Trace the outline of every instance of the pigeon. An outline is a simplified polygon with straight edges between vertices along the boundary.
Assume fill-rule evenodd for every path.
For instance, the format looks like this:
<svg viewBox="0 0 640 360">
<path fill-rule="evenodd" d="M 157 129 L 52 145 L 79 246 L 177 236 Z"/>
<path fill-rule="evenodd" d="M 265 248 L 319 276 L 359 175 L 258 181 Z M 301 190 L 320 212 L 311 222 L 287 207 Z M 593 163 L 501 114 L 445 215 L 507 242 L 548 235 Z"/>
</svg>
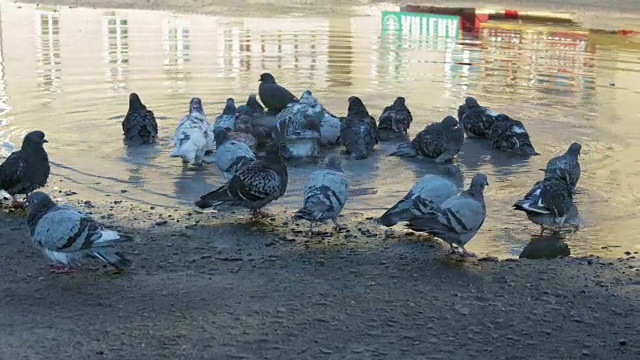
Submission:
<svg viewBox="0 0 640 360">
<path fill-rule="evenodd" d="M 206 118 L 200 98 L 195 97 L 190 100 L 189 114 L 182 118 L 175 130 L 173 140 L 174 144 L 174 148 L 170 153 L 170 157 L 181 157 L 184 163 L 192 163 L 196 165 L 201 165 L 206 151 L 213 149 L 214 137 L 210 124 Z"/>
<path fill-rule="evenodd" d="M 252 217 L 267 216 L 260 209 L 283 195 L 287 189 L 288 177 L 287 168 L 281 157 L 281 149 L 284 144 L 280 137 L 267 146 L 265 158 L 251 162 L 242 168 L 224 185 L 200 197 L 200 199 L 194 204 L 201 209 L 212 207 L 222 204 L 245 207 L 251 209 Z"/>
<path fill-rule="evenodd" d="M 324 110 L 315 97 L 312 96 L 311 91 L 307 90 L 301 95 L 299 102 L 291 103 L 276 116 L 276 123 L 277 131 L 285 136 L 287 140 L 287 156 L 285 158 L 291 157 L 298 158 L 315 157 L 319 156 L 320 150 L 320 131 L 322 119 L 324 118 Z"/>
<path fill-rule="evenodd" d="M 522 211 L 526 213 L 528 219 L 534 223 L 541 226 L 541 236 L 547 228 L 558 232 L 565 224 L 566 219 L 571 217 L 572 213 L 578 214 L 573 201 L 571 187 L 571 174 L 564 169 L 556 168 L 553 173 L 550 172 L 546 174 L 544 179 L 535 183 L 531 189 L 522 199 L 517 201 L 513 206 L 514 210 Z M 578 225 L 572 224 L 576 231 Z"/>
<path fill-rule="evenodd" d="M 12 199 L 12 206 L 17 207 L 24 205 L 23 203 L 16 200 L 15 195 L 27 195 L 37 189 L 46 185 L 50 172 L 50 168 L 48 156 L 42 144 L 49 142 L 45 138 L 45 134 L 41 131 L 32 131 L 25 136 L 20 150 L 11 153 L 0 166 L 0 189 L 8 193 Z"/>
<path fill-rule="evenodd" d="M 255 135 L 256 131 L 253 124 L 253 120 L 249 116 L 245 115 L 241 115 L 236 117 L 235 124 L 235 130 L 228 133 L 230 138 L 244 143 L 255 153 L 258 144 L 258 140 Z"/>
<path fill-rule="evenodd" d="M 379 119 L 378 128 L 380 133 L 381 141 L 388 141 L 398 139 L 406 139 L 407 133 L 413 119 L 410 111 L 406 106 L 404 97 L 397 97 L 392 105 L 385 107 Z"/>
<path fill-rule="evenodd" d="M 458 154 L 464 141 L 464 131 L 459 125 L 457 120 L 453 116 L 448 116 L 438 123 L 433 123 L 427 126 L 421 131 L 417 135 L 410 143 L 400 144 L 395 152 L 391 154 L 392 156 L 409 157 L 414 157 L 420 155 L 431 158 L 434 158 L 437 163 L 441 163 L 447 161 L 452 161 L 454 157 Z"/>
<path fill-rule="evenodd" d="M 340 135 L 341 123 L 340 119 L 334 115 L 329 112 L 325 108 L 323 118 L 321 122 L 320 129 L 320 144 L 323 146 L 333 146 L 338 144 Z"/>
<path fill-rule="evenodd" d="M 124 144 L 131 145 L 151 144 L 155 143 L 158 135 L 158 126 L 153 112 L 147 109 L 145 105 L 141 101 L 139 97 L 136 93 L 131 93 L 129 97 L 129 109 L 122 123 L 122 128 L 124 135 Z"/>
<path fill-rule="evenodd" d="M 540 155 L 533 147 L 530 137 L 525 128 L 522 122 L 513 119 L 504 114 L 500 114 L 495 117 L 495 121 L 489 132 L 488 138 L 491 142 L 492 148 L 509 151 L 512 151 L 531 156 Z"/>
<path fill-rule="evenodd" d="M 27 223 L 30 235 L 34 244 L 38 248 L 50 259 L 55 262 L 52 271 L 59 273 L 66 273 L 74 271 L 72 267 L 78 265 L 84 257 L 89 256 L 94 257 L 103 261 L 119 270 L 127 269 L 133 263 L 125 255 L 114 248 L 117 243 L 134 240 L 129 236 L 107 229 L 89 216 L 70 206 L 64 205 L 57 205 L 45 192 L 37 191 L 30 194 L 27 199 L 28 214 Z"/>
<path fill-rule="evenodd" d="M 546 176 L 555 174 L 559 170 L 565 170 L 569 175 L 569 182 L 572 192 L 574 192 L 581 175 L 581 169 L 578 160 L 581 150 L 581 144 L 574 142 L 569 147 L 567 151 L 563 155 L 557 156 L 549 160 L 544 171 Z"/>
<path fill-rule="evenodd" d="M 349 99 L 348 113 L 346 117 L 341 119 L 340 143 L 346 148 L 346 153 L 357 159 L 366 159 L 373 151 L 375 146 L 379 141 L 379 134 L 376 123 L 374 118 L 370 116 L 366 108 L 361 99 L 356 96 L 351 96 Z"/>
<path fill-rule="evenodd" d="M 462 256 L 474 256 L 474 254 L 466 250 L 464 246 L 474 237 L 484 222 L 486 214 L 486 207 L 483 194 L 485 186 L 488 186 L 487 176 L 482 173 L 477 173 L 472 179 L 471 183 L 468 189 L 457 195 L 451 197 L 446 200 L 434 211 L 417 218 L 411 219 L 405 226 L 414 231 L 424 232 L 441 239 L 450 244 L 452 253 L 456 252 L 453 246 L 455 244 L 462 248 Z"/>
<path fill-rule="evenodd" d="M 223 110 L 222 114 L 217 116 L 214 123 L 213 128 L 220 127 L 226 128 L 230 130 L 234 130 L 235 128 L 236 110 L 235 103 L 233 98 L 227 98 L 225 107 Z"/>
<path fill-rule="evenodd" d="M 334 229 L 338 230 L 342 228 L 337 219 L 347 200 L 348 196 L 349 181 L 344 175 L 340 160 L 334 154 L 328 158 L 325 169 L 314 171 L 307 180 L 305 187 L 304 194 L 303 207 L 297 211 L 293 217 L 295 219 L 304 219 L 310 222 L 309 232 L 313 232 L 313 224 L 316 222 L 323 222 L 329 219 L 334 223 Z"/>
<path fill-rule="evenodd" d="M 256 94 L 250 94 L 245 104 L 238 106 L 236 110 L 237 114 L 242 115 L 246 115 L 252 118 L 260 116 L 264 114 L 264 107 L 257 101 Z"/>
<path fill-rule="evenodd" d="M 500 114 L 485 107 L 480 106 L 475 98 L 471 97 L 467 97 L 464 104 L 460 105 L 458 108 L 458 119 L 462 126 L 467 137 L 488 138 L 489 132 L 494 123 L 495 117 Z"/>
<path fill-rule="evenodd" d="M 405 196 L 381 216 L 378 221 L 383 226 L 390 227 L 402 221 L 408 221 L 436 211 L 441 204 L 449 198 L 457 194 L 464 183 L 463 175 L 458 166 L 453 164 L 446 165 L 446 176 L 431 174 L 425 175 L 417 181 Z"/>
<path fill-rule="evenodd" d="M 253 152 L 245 143 L 230 138 L 228 131 L 228 129 L 221 127 L 214 129 L 215 140 L 217 145 L 217 150 L 213 157 L 213 161 L 218 167 L 222 173 L 226 181 L 228 181 L 237 173 L 239 169 L 256 160 L 255 154 Z"/>
<path fill-rule="evenodd" d="M 292 102 L 297 102 L 298 100 L 291 92 L 282 86 L 276 83 L 274 76 L 269 73 L 263 73 L 260 77 L 259 93 L 260 99 L 265 106 L 271 113 L 276 114 L 285 109 L 288 104 Z"/>
</svg>

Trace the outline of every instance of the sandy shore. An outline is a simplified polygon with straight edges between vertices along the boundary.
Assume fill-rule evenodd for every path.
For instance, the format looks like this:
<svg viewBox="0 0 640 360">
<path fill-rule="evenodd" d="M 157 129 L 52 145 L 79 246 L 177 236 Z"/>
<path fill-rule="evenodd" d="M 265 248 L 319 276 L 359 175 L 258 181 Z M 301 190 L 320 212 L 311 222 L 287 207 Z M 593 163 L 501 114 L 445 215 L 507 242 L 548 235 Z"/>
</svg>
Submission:
<svg viewBox="0 0 640 360">
<path fill-rule="evenodd" d="M 197 213 L 188 208 L 169 211 L 119 200 L 115 195 L 88 200 L 78 194 L 64 197 L 64 190 L 46 190 L 107 224 L 135 235 L 136 241 L 123 247 L 135 263 L 129 271 L 117 275 L 91 260 L 73 275 L 55 275 L 48 272 L 46 259 L 30 244 L 23 214 L 4 211 L 0 214 L 0 242 L 2 246 L 0 329 L 0 358 L 7 359 L 511 359 L 637 359 L 640 355 L 638 314 L 640 284 L 637 259 L 567 258 L 559 260 L 463 261 L 448 256 L 441 242 L 381 229 L 368 220 L 342 220 L 350 226 L 348 232 L 310 237 L 304 233 L 307 224 L 292 224 L 288 214 L 273 212 L 274 217 L 262 223 L 248 223 L 246 211 L 226 214 Z"/>
</svg>

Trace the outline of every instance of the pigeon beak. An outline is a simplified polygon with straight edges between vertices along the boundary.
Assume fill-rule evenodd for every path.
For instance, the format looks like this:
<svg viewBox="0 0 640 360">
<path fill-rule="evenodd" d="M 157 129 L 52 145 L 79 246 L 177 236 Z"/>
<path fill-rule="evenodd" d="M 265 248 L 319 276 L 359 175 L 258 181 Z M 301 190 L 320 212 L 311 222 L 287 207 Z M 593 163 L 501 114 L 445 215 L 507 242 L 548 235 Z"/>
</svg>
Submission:
<svg viewBox="0 0 640 360">
<path fill-rule="evenodd" d="M 42 142 L 43 143 L 48 143 L 48 140 L 47 139 L 43 139 Z"/>
</svg>

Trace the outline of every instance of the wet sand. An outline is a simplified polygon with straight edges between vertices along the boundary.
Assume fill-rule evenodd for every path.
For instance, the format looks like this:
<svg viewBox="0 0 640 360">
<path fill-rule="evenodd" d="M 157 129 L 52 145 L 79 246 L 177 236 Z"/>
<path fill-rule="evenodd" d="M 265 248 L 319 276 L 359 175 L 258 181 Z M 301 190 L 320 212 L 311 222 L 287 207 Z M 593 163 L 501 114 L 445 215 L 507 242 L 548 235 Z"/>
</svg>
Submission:
<svg viewBox="0 0 640 360">
<path fill-rule="evenodd" d="M 65 196 L 66 190 L 53 190 L 52 186 L 44 190 L 89 213 L 107 225 L 133 234 L 137 240 L 122 247 L 135 262 L 127 272 L 116 274 L 92 259 L 70 276 L 49 274 L 46 260 L 29 242 L 24 216 L 6 209 L 0 215 L 0 242 L 2 246 L 0 329 L 0 358 L 7 359 L 367 359 L 560 359 L 593 358 L 637 359 L 640 354 L 637 308 L 640 304 L 637 254 L 614 260 L 594 257 L 551 260 L 518 260 L 502 261 L 471 259 L 464 261 L 446 254 L 448 246 L 420 235 L 406 235 L 403 230 L 386 231 L 354 213 L 340 219 L 350 229 L 335 236 L 324 226 L 325 233 L 313 237 L 306 235 L 307 224 L 290 222 L 290 214 L 275 211 L 265 222 L 248 222 L 248 213 L 199 213 L 187 208 L 170 210 L 131 203 L 114 195 L 87 200 L 80 194 Z M 62 184 L 55 177 L 50 184 Z"/>
<path fill-rule="evenodd" d="M 135 235 L 136 241 L 122 246 L 135 263 L 127 272 L 116 274 L 92 260 L 72 275 L 49 274 L 47 261 L 29 241 L 24 215 L 4 210 L 0 215 L 0 243 L 2 247 L 0 327 L 0 359 L 358 359 L 635 359 L 640 358 L 638 308 L 640 304 L 639 255 L 630 253 L 621 258 L 569 258 L 553 260 L 519 260 L 501 261 L 472 259 L 464 261 L 448 256 L 446 244 L 400 230 L 386 231 L 356 213 L 347 213 L 341 220 L 350 229 L 338 235 L 328 232 L 313 238 L 304 233 L 308 224 L 290 222 L 290 212 L 271 211 L 274 217 L 258 223 L 248 222 L 248 212 L 201 214 L 188 208 L 167 209 L 132 203 L 117 195 L 86 195 L 55 175 L 44 190 L 87 212 L 108 225 Z M 184 10 L 182 2 L 84 1 L 98 7 L 136 6 Z M 191 11 L 210 9 L 208 1 L 192 2 Z M 84 2 L 55 1 L 72 5 Z M 71 189 L 81 193 L 65 196 Z"/>
</svg>

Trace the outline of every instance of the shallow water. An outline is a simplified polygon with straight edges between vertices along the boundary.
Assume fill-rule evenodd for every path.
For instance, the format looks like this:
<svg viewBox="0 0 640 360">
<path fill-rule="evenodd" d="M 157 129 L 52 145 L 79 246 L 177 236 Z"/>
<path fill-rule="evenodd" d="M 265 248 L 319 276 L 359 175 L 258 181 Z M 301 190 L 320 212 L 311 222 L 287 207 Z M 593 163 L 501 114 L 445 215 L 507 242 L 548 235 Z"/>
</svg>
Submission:
<svg viewBox="0 0 640 360">
<path fill-rule="evenodd" d="M 640 48 L 593 38 L 580 32 L 543 30 L 533 28 L 483 29 L 478 36 L 459 39 L 405 37 L 381 32 L 380 7 L 337 7 L 314 16 L 268 18 L 268 8 L 261 17 L 241 18 L 177 14 L 161 11 L 40 7 L 3 1 L 0 22 L 0 136 L 3 157 L 10 151 L 10 143 L 18 146 L 24 133 L 36 128 L 46 132 L 55 177 L 48 187 L 72 188 L 82 196 L 111 194 L 146 203 L 170 207 L 190 206 L 197 197 L 223 181 L 214 165 L 202 171 L 184 170 L 180 161 L 168 157 L 172 132 L 193 95 L 201 97 L 211 120 L 222 110 L 225 98 L 232 96 L 242 103 L 249 93 L 257 92 L 259 74 L 268 71 L 297 95 L 309 87 L 331 112 L 345 114 L 349 95 L 360 95 L 374 117 L 398 95 L 405 96 L 415 118 L 411 134 L 455 111 L 466 95 L 473 95 L 483 104 L 524 121 L 541 156 L 526 159 L 488 149 L 486 144 L 467 140 L 458 159 L 468 181 L 477 170 L 488 174 L 490 185 L 486 191 L 488 215 L 482 230 L 468 246 L 472 252 L 503 257 L 517 255 L 539 229 L 510 207 L 539 178 L 548 158 L 564 152 L 569 143 L 576 140 L 584 144 L 581 160 L 583 172 L 576 201 L 583 225 L 579 232 L 566 237 L 573 254 L 620 254 L 626 250 L 639 250 L 640 216 L 638 209 L 640 145 L 640 104 L 637 83 L 640 79 Z M 436 167 L 429 161 L 410 161 L 386 156 L 396 145 L 383 142 L 373 158 L 363 161 L 347 161 L 343 164 L 352 183 L 352 194 L 343 214 L 360 218 L 379 215 L 405 194 L 415 180 Z M 126 150 L 122 145 L 120 123 L 127 109 L 128 93 L 136 91 L 159 119 L 160 140 L 157 146 Z M 301 204 L 302 185 L 313 166 L 291 167 L 287 196 L 270 206 L 292 210 Z M 254 15 L 250 7 L 239 13 Z"/>
</svg>

